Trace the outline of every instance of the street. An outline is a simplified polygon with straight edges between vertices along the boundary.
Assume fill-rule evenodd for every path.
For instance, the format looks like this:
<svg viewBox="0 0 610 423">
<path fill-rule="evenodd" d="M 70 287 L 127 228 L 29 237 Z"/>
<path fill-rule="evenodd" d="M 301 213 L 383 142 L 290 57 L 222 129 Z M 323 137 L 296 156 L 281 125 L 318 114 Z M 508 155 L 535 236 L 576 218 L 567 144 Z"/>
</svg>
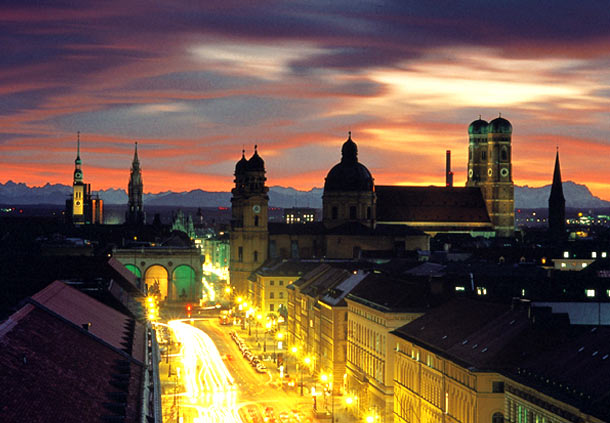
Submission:
<svg viewBox="0 0 610 423">
<path fill-rule="evenodd" d="M 186 422 L 201 423 L 206 422 L 283 423 L 312 421 L 312 401 L 310 396 L 300 396 L 297 389 L 281 383 L 279 374 L 273 361 L 262 361 L 268 369 L 265 373 L 258 373 L 243 356 L 236 344 L 229 335 L 230 331 L 235 330 L 235 326 L 220 326 L 216 318 L 208 319 L 176 320 L 169 322 L 171 342 L 164 354 L 160 364 L 161 380 L 163 388 L 163 408 L 164 422 Z"/>
</svg>

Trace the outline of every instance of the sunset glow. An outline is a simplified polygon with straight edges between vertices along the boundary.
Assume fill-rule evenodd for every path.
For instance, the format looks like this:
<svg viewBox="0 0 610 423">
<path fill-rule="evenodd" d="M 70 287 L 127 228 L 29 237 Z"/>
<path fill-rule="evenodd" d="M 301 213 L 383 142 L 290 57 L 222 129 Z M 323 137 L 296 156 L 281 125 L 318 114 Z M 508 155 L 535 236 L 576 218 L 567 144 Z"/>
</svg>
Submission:
<svg viewBox="0 0 610 423">
<path fill-rule="evenodd" d="M 222 2 L 154 2 L 137 6 L 123 2 L 36 2 L 8 1 L 0 5 L 0 41 L 4 47 L 0 62 L 0 182 L 11 180 L 37 186 L 52 183 L 71 184 L 76 147 L 76 132 L 81 130 L 81 155 L 85 180 L 93 189 L 126 188 L 134 141 L 138 142 L 145 192 L 231 189 L 234 167 L 243 147 L 251 155 L 255 143 L 266 164 L 268 183 L 306 190 L 323 185 L 326 173 L 340 158 L 340 146 L 350 130 L 359 148 L 359 159 L 371 170 L 377 184 L 444 185 L 444 150 L 452 150 L 456 186 L 466 181 L 467 126 L 480 115 L 488 121 L 501 114 L 513 123 L 514 184 L 539 186 L 551 183 L 555 147 L 560 146 L 563 179 L 588 185 L 595 195 L 610 200 L 610 172 L 606 163 L 610 153 L 610 15 L 604 2 L 536 4 L 521 2 L 450 2 L 441 8 L 427 2 Z"/>
</svg>

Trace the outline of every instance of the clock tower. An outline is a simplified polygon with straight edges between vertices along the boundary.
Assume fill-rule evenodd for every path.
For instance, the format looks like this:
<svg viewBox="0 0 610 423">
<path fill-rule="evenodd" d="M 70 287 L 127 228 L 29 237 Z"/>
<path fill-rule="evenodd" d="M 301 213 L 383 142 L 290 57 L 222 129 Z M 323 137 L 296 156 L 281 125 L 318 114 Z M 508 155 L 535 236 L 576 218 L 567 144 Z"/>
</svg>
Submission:
<svg viewBox="0 0 610 423">
<path fill-rule="evenodd" d="M 245 159 L 245 151 L 242 151 L 242 157 L 237 163 L 235 169 L 235 186 L 232 190 L 232 212 L 230 242 L 230 281 L 236 295 L 247 297 L 249 293 L 248 277 L 266 261 L 268 252 L 268 188 L 265 184 L 266 179 L 264 161 L 259 155 L 255 145 L 254 153 L 250 159 Z"/>
<path fill-rule="evenodd" d="M 80 131 L 77 134 L 77 156 L 75 160 L 75 165 L 73 181 L 72 210 L 72 222 L 75 224 L 82 224 L 86 223 L 86 202 L 88 199 L 88 185 L 83 182 L 83 173 L 81 168 L 82 162 L 80 156 Z"/>
</svg>

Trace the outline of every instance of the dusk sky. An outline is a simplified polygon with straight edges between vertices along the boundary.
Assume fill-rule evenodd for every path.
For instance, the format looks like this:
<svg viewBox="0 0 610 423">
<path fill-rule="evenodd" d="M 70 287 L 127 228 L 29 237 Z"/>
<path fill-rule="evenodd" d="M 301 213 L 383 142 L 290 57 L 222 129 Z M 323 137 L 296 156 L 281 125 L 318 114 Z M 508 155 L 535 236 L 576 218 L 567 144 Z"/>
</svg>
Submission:
<svg viewBox="0 0 610 423">
<path fill-rule="evenodd" d="M 563 179 L 587 184 L 594 194 L 610 200 L 610 8 L 607 1 L 473 1 L 316 1 L 235 1 L 116 1 L 8 0 L 0 4 L 0 182 L 11 180 L 37 186 L 52 183 L 71 184 L 76 150 L 76 132 L 80 131 L 84 178 L 94 191 L 112 187 L 126 189 L 135 140 L 138 144 L 145 192 L 231 189 L 234 166 L 244 147 L 249 158 L 256 143 L 266 164 L 268 184 L 307 190 L 322 186 L 328 170 L 340 160 L 340 148 L 350 130 L 359 148 L 359 159 L 373 174 L 376 184 L 444 185 L 445 150 L 452 150 L 455 185 L 466 183 L 468 124 L 480 116 L 488 121 L 501 114 L 513 124 L 513 176 L 516 185 L 542 186 L 551 183 L 555 150 L 559 145 Z"/>
</svg>

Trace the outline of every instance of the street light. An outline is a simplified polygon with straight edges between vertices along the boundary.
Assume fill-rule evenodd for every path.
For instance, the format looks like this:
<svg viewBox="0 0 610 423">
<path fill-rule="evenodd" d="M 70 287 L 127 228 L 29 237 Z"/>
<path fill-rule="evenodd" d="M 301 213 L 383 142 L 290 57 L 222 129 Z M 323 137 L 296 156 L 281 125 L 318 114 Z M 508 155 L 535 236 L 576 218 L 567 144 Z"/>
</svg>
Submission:
<svg viewBox="0 0 610 423">
<path fill-rule="evenodd" d="M 264 347 L 263 351 L 266 352 L 266 344 L 267 334 L 269 331 L 271 327 L 271 322 L 268 321 L 265 326 L 266 326 L 266 329 L 264 339 Z"/>
<path fill-rule="evenodd" d="M 300 395 L 303 396 L 303 371 L 302 366 L 299 367 L 300 373 L 300 380 L 301 378 L 300 385 Z M 308 355 L 307 357 L 305 357 L 303 361 L 305 365 L 309 366 L 311 362 L 311 359 Z"/>
</svg>

